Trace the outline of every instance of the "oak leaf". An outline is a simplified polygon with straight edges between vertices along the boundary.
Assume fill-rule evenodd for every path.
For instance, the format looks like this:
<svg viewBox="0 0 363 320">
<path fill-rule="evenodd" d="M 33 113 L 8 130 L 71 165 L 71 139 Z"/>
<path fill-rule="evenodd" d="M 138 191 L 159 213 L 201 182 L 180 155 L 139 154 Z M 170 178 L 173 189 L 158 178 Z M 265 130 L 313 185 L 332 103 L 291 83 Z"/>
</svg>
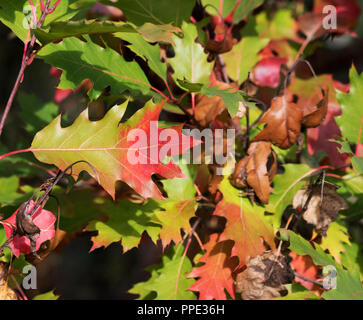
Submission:
<svg viewBox="0 0 363 320">
<path fill-rule="evenodd" d="M 238 196 L 239 191 L 231 186 L 228 179 L 224 179 L 221 184 L 219 189 L 223 195 L 223 200 L 218 203 L 214 212 L 214 215 L 223 217 L 227 219 L 226 225 L 224 230 L 220 237 L 220 240 L 234 240 L 234 245 L 232 249 L 232 255 L 239 257 L 239 265 L 241 266 L 246 263 L 249 258 L 257 256 L 266 250 L 264 242 L 268 244 L 271 248 L 275 248 L 274 237 L 274 233 L 272 227 L 267 223 L 266 223 L 264 218 L 258 211 L 257 206 L 252 206 L 248 200 L 242 198 Z"/>
<path fill-rule="evenodd" d="M 316 266 L 313 262 L 312 258 L 308 255 L 299 255 L 292 251 L 288 255 L 293 259 L 290 263 L 290 265 L 298 274 L 303 276 L 309 279 L 316 280 L 318 280 L 318 275 L 319 267 Z M 299 277 L 295 277 L 295 281 L 299 283 L 309 290 L 313 289 L 314 285 L 312 282 L 305 280 Z"/>
<path fill-rule="evenodd" d="M 79 164 L 73 168 L 73 174 L 77 176 L 83 170 L 88 171 L 94 178 L 99 178 L 99 183 L 114 199 L 115 195 L 115 181 L 120 180 L 125 182 L 138 193 L 145 198 L 163 199 L 161 192 L 151 178 L 152 174 L 157 174 L 166 178 L 184 177 L 179 167 L 171 161 L 165 164 L 162 163 L 166 156 L 173 156 L 184 152 L 193 146 L 200 143 L 188 136 L 182 135 L 182 125 L 175 126 L 165 129 L 159 128 L 157 124 L 158 118 L 165 101 L 155 104 L 150 100 L 143 108 L 139 110 L 129 119 L 125 123 L 119 124 L 126 108 L 127 102 L 122 105 L 116 106 L 109 110 L 102 120 L 91 122 L 87 117 L 88 110 L 83 111 L 72 125 L 65 128 L 61 128 L 61 116 L 59 116 L 45 128 L 36 134 L 31 149 L 38 160 L 55 165 L 63 171 L 71 163 L 80 160 L 87 160 L 94 168 L 97 173 L 97 177 L 87 164 Z M 173 137 L 168 136 L 171 129 L 174 133 Z M 157 139 L 163 135 L 165 140 Z"/>
<path fill-rule="evenodd" d="M 276 172 L 277 166 L 277 161 L 276 156 L 271 149 L 271 142 L 260 141 L 258 142 L 253 142 L 248 149 L 249 159 L 247 162 L 246 167 L 247 182 L 254 190 L 259 199 L 264 203 L 268 203 L 269 196 L 272 191 L 270 184 Z M 269 171 L 267 166 L 270 154 L 272 154 L 274 160 L 272 165 Z"/>
<path fill-rule="evenodd" d="M 266 123 L 264 128 L 252 141 L 269 141 L 282 149 L 286 149 L 292 146 L 300 133 L 303 116 L 302 112 L 296 104 L 287 100 L 286 96 L 281 96 L 274 99 L 268 111 L 263 116 L 259 123 Z"/>
<path fill-rule="evenodd" d="M 280 297 L 288 292 L 283 284 L 291 283 L 294 278 L 293 273 L 289 265 L 286 257 L 282 255 L 275 255 L 277 254 L 276 250 L 272 251 L 267 251 L 260 255 L 249 260 L 247 264 L 247 269 L 245 270 L 237 276 L 236 292 L 240 292 L 243 300 L 271 300 L 275 298 Z"/>
<path fill-rule="evenodd" d="M 234 282 L 232 274 L 237 265 L 236 259 L 230 257 L 233 244 L 233 241 L 229 240 L 225 241 L 218 241 L 218 236 L 215 234 L 210 237 L 210 241 L 205 245 L 206 253 L 198 260 L 204 264 L 194 269 L 193 269 L 188 278 L 200 278 L 188 289 L 190 290 L 199 292 L 199 300 L 210 300 L 214 299 L 219 300 L 225 300 L 226 298 L 225 289 L 233 299 L 234 297 Z"/>
<path fill-rule="evenodd" d="M 272 88 L 277 88 L 280 82 L 280 74 L 281 66 L 287 62 L 287 59 L 283 58 L 275 57 L 268 57 L 263 59 L 254 67 L 253 78 L 255 83 L 259 86 L 266 86 Z"/>
</svg>

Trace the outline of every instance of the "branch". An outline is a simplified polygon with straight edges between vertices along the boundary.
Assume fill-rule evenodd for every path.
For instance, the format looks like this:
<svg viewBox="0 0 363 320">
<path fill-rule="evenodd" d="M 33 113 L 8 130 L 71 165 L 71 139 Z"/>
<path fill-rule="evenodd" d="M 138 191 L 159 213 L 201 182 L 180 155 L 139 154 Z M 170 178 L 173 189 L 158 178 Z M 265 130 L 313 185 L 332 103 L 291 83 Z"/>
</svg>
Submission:
<svg viewBox="0 0 363 320">
<path fill-rule="evenodd" d="M 36 42 L 36 37 L 34 34 L 31 39 L 29 46 L 27 41 L 25 45 L 26 49 L 25 50 L 25 55 L 22 62 L 21 67 L 7 103 L 3 114 L 0 123 L 0 136 L 1 136 L 3 129 L 6 120 L 12 105 L 20 84 L 22 81 L 25 70 L 28 64 L 32 61 L 33 55 L 34 46 Z M 47 0 L 45 7 L 37 24 L 37 28 L 41 27 L 46 17 L 50 12 L 49 7 L 51 0 Z"/>
</svg>

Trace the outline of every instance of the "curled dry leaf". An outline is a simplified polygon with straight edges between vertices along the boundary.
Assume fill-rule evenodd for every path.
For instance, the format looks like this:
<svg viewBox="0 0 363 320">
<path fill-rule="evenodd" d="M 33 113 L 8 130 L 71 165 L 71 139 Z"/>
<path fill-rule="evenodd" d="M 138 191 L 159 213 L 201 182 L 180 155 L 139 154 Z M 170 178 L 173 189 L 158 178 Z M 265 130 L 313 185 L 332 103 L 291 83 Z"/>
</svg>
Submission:
<svg viewBox="0 0 363 320">
<path fill-rule="evenodd" d="M 328 88 L 329 87 L 325 86 L 324 87 L 321 91 L 322 97 L 321 99 L 316 105 L 312 106 L 308 106 L 303 109 L 303 119 L 302 123 L 308 128 L 314 128 L 320 125 L 324 120 L 327 113 L 328 107 Z"/>
<path fill-rule="evenodd" d="M 238 188 L 242 188 L 247 186 L 246 183 L 253 188 L 258 198 L 264 203 L 268 203 L 269 196 L 272 190 L 270 184 L 276 173 L 277 167 L 277 158 L 275 153 L 271 149 L 271 142 L 260 141 L 251 143 L 251 144 L 248 150 L 248 156 L 245 157 L 238 162 L 232 175 L 230 178 L 231 184 Z"/>
<path fill-rule="evenodd" d="M 237 188 L 243 188 L 247 186 L 246 183 L 246 167 L 248 160 L 249 162 L 249 158 L 250 157 L 246 156 L 239 161 L 235 167 L 234 171 L 230 177 L 229 179 L 230 179 L 231 184 Z"/>
<path fill-rule="evenodd" d="M 12 289 L 8 287 L 7 275 L 8 271 L 8 266 L 6 263 L 2 262 L 0 262 L 0 300 L 17 300 L 17 297 L 15 293 Z"/>
<path fill-rule="evenodd" d="M 279 96 L 274 99 L 268 111 L 263 116 L 259 123 L 266 123 L 266 125 L 262 131 L 255 137 L 253 141 L 269 141 L 271 142 L 280 148 L 286 149 L 292 146 L 295 142 L 301 130 L 301 124 L 303 117 L 302 111 L 300 109 L 296 104 L 287 100 L 286 96 Z"/>
<path fill-rule="evenodd" d="M 302 80 L 295 80 L 287 90 L 287 94 L 289 95 L 289 99 L 293 99 L 293 95 L 297 95 L 298 99 L 296 103 L 300 109 L 303 115 L 302 123 L 305 127 L 309 128 L 313 128 L 317 127 L 322 124 L 326 116 L 328 111 L 329 95 L 329 89 L 328 85 L 324 85 L 320 88 L 317 83 L 313 82 L 313 80 L 306 81 Z M 302 90 L 305 90 L 305 93 L 301 94 Z"/>
<path fill-rule="evenodd" d="M 313 155 L 322 150 L 326 153 L 331 164 L 336 167 L 343 166 L 346 162 L 347 154 L 341 154 L 338 150 L 339 145 L 335 142 L 329 141 L 337 136 L 341 136 L 341 132 L 334 118 L 341 115 L 342 111 L 336 97 L 336 89 L 337 89 L 346 93 L 349 91 L 349 85 L 344 85 L 336 81 L 334 81 L 331 75 L 324 74 L 317 77 L 317 79 L 313 78 L 302 80 L 304 79 L 295 78 L 287 89 L 288 94 L 295 94 L 298 98 L 297 103 L 300 109 L 304 111 L 304 116 L 307 116 L 309 112 L 313 111 L 323 98 L 321 94 L 321 87 L 326 94 L 325 98 L 328 100 L 327 105 L 327 111 L 319 126 L 314 128 L 310 127 L 307 131 L 307 146 L 309 154 Z"/>
<path fill-rule="evenodd" d="M 223 24 L 218 24 L 214 30 L 215 34 L 215 39 L 209 39 L 206 45 L 206 51 L 207 51 L 219 54 L 227 52 L 231 50 L 233 46 L 233 45 L 237 43 L 237 40 L 233 38 L 231 33 L 230 30 L 227 30 L 225 25 Z"/>
<path fill-rule="evenodd" d="M 271 149 L 271 143 L 262 141 L 260 142 L 255 142 L 251 144 L 248 150 L 249 160 L 246 165 L 247 182 L 254 190 L 259 199 L 264 203 L 268 203 L 269 196 L 272 191 L 270 184 L 274 175 L 276 174 L 277 166 L 277 161 L 275 153 Z M 269 172 L 267 167 L 270 154 L 272 154 L 273 160 L 272 165 Z"/>
<path fill-rule="evenodd" d="M 326 181 L 323 186 L 323 193 L 322 190 L 322 185 L 320 184 L 312 186 L 311 190 L 308 189 L 304 190 L 299 190 L 294 197 L 293 202 L 293 207 L 298 210 L 304 208 L 311 192 L 311 196 L 306 209 L 303 214 L 303 219 L 307 222 L 315 226 L 316 229 L 325 233 L 331 222 L 335 221 L 340 210 L 348 209 L 348 206 L 346 202 L 336 191 L 339 187 Z"/>
<path fill-rule="evenodd" d="M 240 292 L 243 299 L 246 300 L 270 300 L 285 295 L 287 291 L 284 285 L 293 282 L 294 276 L 286 257 L 282 255 L 276 256 L 276 250 L 273 251 L 267 251 L 257 257 L 250 259 L 247 265 L 247 269 L 241 273 L 237 275 L 236 292 Z"/>
</svg>

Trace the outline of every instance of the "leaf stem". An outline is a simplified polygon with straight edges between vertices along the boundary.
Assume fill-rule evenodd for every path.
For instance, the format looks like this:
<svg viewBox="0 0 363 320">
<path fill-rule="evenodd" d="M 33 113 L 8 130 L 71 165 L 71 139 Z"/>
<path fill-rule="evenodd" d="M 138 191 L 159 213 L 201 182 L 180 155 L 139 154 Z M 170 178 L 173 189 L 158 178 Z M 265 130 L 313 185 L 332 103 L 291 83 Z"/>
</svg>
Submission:
<svg viewBox="0 0 363 320">
<path fill-rule="evenodd" d="M 32 151 L 29 147 L 28 149 L 23 149 L 14 151 L 4 154 L 0 156 L 0 160 L 1 160 L 9 156 L 16 154 L 23 153 L 27 152 Z"/>
</svg>

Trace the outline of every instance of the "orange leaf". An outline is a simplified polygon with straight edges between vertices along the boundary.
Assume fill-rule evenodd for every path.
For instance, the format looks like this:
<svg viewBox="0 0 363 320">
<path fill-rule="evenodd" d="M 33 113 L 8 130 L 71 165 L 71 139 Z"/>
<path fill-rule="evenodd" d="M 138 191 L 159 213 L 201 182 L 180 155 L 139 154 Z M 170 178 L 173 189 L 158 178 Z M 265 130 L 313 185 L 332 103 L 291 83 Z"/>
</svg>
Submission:
<svg viewBox="0 0 363 320">
<path fill-rule="evenodd" d="M 204 265 L 194 269 L 188 277 L 199 277 L 199 279 L 188 289 L 194 291 L 200 291 L 199 300 L 210 300 L 214 299 L 219 300 L 226 300 L 225 288 L 234 299 L 234 282 L 232 274 L 237 265 L 236 259 L 230 257 L 233 244 L 230 240 L 218 242 L 218 236 L 215 234 L 210 237 L 210 241 L 205 245 L 206 253 L 198 261 L 204 263 Z"/>
</svg>

